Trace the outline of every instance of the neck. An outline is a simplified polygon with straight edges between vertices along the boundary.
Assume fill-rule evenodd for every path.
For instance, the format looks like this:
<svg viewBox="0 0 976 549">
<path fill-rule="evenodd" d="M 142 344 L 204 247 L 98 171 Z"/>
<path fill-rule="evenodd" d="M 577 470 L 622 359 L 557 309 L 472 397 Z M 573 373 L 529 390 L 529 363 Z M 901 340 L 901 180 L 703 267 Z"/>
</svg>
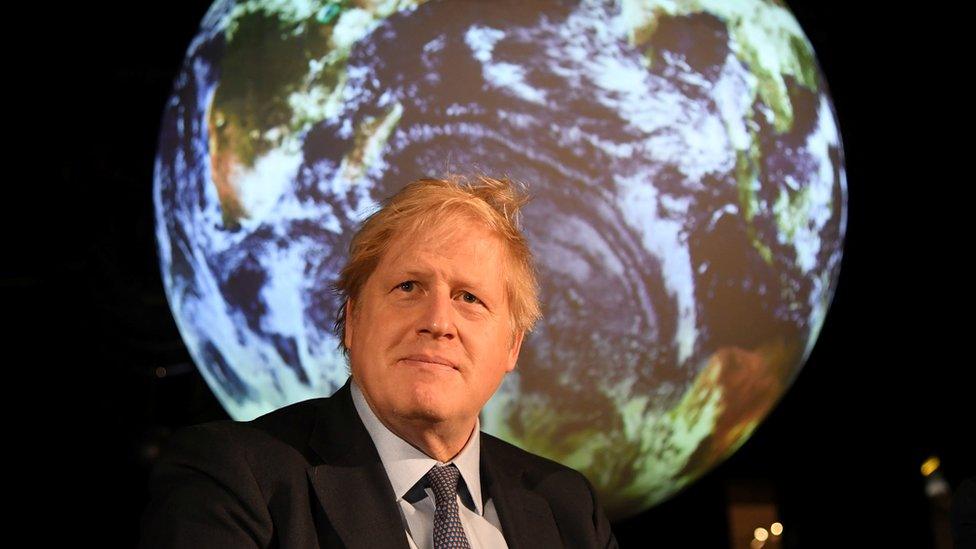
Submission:
<svg viewBox="0 0 976 549">
<path fill-rule="evenodd" d="M 442 462 L 450 461 L 459 454 L 475 431 L 477 416 L 459 420 L 435 420 L 428 417 L 406 417 L 393 414 L 380 413 L 367 392 L 362 390 L 357 383 L 356 388 L 375 418 L 379 420 L 389 431 L 430 457 Z"/>
<path fill-rule="evenodd" d="M 384 425 L 393 433 L 430 457 L 442 462 L 448 462 L 459 454 L 473 434 L 476 423 L 474 419 L 463 422 L 440 422 L 433 424 L 428 420 L 423 419 L 395 418 L 388 419 L 377 416 Z"/>
</svg>

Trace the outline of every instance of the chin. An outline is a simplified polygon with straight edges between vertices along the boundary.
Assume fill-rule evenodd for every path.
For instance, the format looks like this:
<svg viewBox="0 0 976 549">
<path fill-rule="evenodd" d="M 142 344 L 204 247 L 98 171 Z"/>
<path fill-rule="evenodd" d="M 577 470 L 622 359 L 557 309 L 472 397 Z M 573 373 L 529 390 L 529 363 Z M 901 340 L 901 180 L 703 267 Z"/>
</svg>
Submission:
<svg viewBox="0 0 976 549">
<path fill-rule="evenodd" d="M 402 408 L 403 416 L 412 420 L 421 420 L 433 422 L 440 422 L 455 418 L 459 415 L 457 410 L 446 396 L 443 389 L 428 386 L 414 387 L 414 391 L 407 397 Z"/>
</svg>

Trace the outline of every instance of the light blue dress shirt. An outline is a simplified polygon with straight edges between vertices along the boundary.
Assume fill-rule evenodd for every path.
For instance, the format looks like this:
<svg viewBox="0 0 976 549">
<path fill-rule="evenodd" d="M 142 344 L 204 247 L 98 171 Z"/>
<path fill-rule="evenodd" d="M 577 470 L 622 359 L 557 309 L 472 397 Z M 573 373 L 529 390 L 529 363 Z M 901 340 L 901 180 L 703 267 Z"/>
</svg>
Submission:
<svg viewBox="0 0 976 549">
<path fill-rule="evenodd" d="M 433 549 L 433 521 L 435 509 L 433 491 L 428 487 L 424 488 L 422 481 L 429 470 L 435 465 L 454 463 L 459 470 L 463 482 L 459 482 L 458 492 L 459 510 L 461 522 L 472 549 L 484 549 L 507 548 L 495 508 L 491 498 L 483 506 L 480 477 L 480 420 L 476 420 L 473 434 L 459 454 L 452 460 L 446 463 L 431 458 L 396 435 L 381 422 L 370 407 L 354 379 L 351 388 L 353 401 L 358 414 L 370 435 L 392 485 L 400 511 L 409 545 L 412 549 Z"/>
</svg>

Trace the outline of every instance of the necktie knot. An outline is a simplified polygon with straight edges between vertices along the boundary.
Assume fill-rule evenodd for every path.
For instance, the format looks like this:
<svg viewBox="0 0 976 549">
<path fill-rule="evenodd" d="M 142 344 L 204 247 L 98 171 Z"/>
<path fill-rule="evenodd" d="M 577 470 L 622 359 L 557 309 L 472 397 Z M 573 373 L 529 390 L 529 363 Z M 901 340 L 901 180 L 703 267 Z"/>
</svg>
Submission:
<svg viewBox="0 0 976 549">
<path fill-rule="evenodd" d="M 443 466 L 435 465 L 427 474 L 433 492 L 435 496 L 435 503 L 437 507 L 441 507 L 445 503 L 455 500 L 460 472 L 454 464 Z"/>
<path fill-rule="evenodd" d="M 470 547 L 461 524 L 457 500 L 457 491 L 460 472 L 454 464 L 443 466 L 436 465 L 430 469 L 427 475 L 435 500 L 435 510 L 433 536 L 435 549 L 466 549 Z"/>
</svg>

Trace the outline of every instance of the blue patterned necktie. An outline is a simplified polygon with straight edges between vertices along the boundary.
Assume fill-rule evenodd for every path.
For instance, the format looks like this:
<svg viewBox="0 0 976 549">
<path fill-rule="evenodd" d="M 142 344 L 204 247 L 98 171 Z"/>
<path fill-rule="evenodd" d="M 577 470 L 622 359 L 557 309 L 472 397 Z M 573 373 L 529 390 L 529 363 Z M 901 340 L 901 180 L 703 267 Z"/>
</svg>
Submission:
<svg viewBox="0 0 976 549">
<path fill-rule="evenodd" d="M 460 519 L 457 501 L 457 488 L 460 472 L 454 464 L 444 466 L 436 465 L 426 474 L 435 497 L 435 511 L 433 525 L 433 535 L 434 549 L 471 549 L 465 534 Z"/>
</svg>

